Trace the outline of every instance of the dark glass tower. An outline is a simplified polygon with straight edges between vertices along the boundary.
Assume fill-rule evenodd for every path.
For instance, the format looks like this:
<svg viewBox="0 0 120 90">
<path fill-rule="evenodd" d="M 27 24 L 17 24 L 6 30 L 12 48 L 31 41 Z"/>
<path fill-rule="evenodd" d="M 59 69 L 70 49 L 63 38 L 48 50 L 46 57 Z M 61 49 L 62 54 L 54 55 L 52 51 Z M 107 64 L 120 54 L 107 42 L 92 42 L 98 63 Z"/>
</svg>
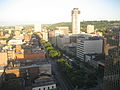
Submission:
<svg viewBox="0 0 120 90">
<path fill-rule="evenodd" d="M 112 32 L 107 35 L 106 36 L 107 39 L 106 44 L 106 48 L 108 48 L 108 51 L 106 55 L 106 64 L 104 76 L 104 90 L 120 90 L 120 28 L 115 28 L 110 31 Z"/>
</svg>

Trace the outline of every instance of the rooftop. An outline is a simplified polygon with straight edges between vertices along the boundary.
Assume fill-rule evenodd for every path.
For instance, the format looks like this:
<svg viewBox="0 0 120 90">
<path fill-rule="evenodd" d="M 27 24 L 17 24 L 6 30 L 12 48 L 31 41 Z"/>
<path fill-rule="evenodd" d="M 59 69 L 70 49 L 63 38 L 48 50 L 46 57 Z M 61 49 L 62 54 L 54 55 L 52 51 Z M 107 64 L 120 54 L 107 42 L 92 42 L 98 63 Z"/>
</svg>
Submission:
<svg viewBox="0 0 120 90">
<path fill-rule="evenodd" d="M 33 83 L 32 87 L 43 86 L 54 84 L 55 84 L 54 79 L 50 76 L 48 76 L 44 75 L 46 76 L 41 76 L 35 80 L 35 83 Z"/>
</svg>

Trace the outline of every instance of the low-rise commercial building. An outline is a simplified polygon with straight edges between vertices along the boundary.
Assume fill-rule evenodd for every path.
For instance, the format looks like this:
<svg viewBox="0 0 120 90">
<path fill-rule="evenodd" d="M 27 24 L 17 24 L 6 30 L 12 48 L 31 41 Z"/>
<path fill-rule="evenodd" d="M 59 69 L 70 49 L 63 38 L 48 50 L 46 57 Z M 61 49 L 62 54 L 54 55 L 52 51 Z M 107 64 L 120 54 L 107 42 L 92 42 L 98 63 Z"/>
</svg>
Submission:
<svg viewBox="0 0 120 90">
<path fill-rule="evenodd" d="M 87 33 L 92 34 L 90 33 L 95 33 L 94 26 L 95 25 L 87 25 Z"/>
<path fill-rule="evenodd" d="M 37 77 L 41 74 L 43 73 L 48 74 L 52 75 L 51 74 L 51 64 L 46 61 L 34 60 L 35 61 L 31 60 L 25 60 L 27 61 L 23 60 L 25 61 L 17 60 L 12 60 L 10 61 L 9 62 L 9 66 L 6 68 L 5 73 L 7 74 L 11 74 L 11 73 L 15 75 L 16 75 L 16 77 L 28 78 L 33 79 Z"/>
<path fill-rule="evenodd" d="M 7 44 L 7 40 L 0 40 L 0 44 Z"/>
<path fill-rule="evenodd" d="M 53 78 L 49 76 L 41 76 L 35 80 L 35 83 L 33 83 L 32 88 L 32 90 L 53 90 L 54 89 L 55 90 L 56 88 L 56 84 Z"/>
<path fill-rule="evenodd" d="M 22 39 L 12 39 L 8 41 L 8 44 L 11 45 L 16 45 L 23 44 L 24 43 Z"/>
</svg>

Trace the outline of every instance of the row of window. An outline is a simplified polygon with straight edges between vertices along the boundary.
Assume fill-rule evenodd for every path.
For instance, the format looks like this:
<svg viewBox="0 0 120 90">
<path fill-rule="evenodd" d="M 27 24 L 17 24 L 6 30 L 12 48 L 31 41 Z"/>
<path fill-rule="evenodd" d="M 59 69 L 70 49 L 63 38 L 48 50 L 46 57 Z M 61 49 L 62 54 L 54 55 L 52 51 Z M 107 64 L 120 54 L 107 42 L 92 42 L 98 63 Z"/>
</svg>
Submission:
<svg viewBox="0 0 120 90">
<path fill-rule="evenodd" d="M 52 89 L 49 87 L 45 88 L 40 88 L 36 90 L 47 90 Z M 52 86 L 52 88 L 54 88 L 56 87 Z M 37 89 L 32 89 L 35 90 Z"/>
</svg>

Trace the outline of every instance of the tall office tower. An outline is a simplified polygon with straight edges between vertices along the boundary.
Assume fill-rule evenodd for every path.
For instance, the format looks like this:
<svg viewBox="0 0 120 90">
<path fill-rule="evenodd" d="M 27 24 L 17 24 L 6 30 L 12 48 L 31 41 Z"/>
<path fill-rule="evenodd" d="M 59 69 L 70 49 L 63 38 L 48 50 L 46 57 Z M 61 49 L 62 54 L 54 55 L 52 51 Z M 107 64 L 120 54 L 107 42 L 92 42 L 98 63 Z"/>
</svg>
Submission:
<svg viewBox="0 0 120 90">
<path fill-rule="evenodd" d="M 92 59 L 92 55 L 94 58 L 95 55 L 102 54 L 103 50 L 103 40 L 101 39 L 95 40 L 97 39 L 84 39 L 78 38 L 77 40 L 77 44 L 76 53 L 77 57 L 81 59 L 80 60 L 87 62 L 88 61 Z"/>
<path fill-rule="evenodd" d="M 80 34 L 80 22 L 79 18 L 80 10 L 78 8 L 74 8 L 72 11 L 72 33 L 75 34 Z"/>
<path fill-rule="evenodd" d="M 104 80 L 103 78 L 104 82 L 103 84 L 104 86 L 104 90 L 120 90 L 120 28 L 116 28 L 114 29 L 113 29 L 111 34 L 106 35 L 107 41 L 106 40 L 106 45 L 105 45 L 107 48 L 108 52 L 105 54 L 107 55 L 106 58 L 106 63 L 104 75 Z"/>
</svg>

